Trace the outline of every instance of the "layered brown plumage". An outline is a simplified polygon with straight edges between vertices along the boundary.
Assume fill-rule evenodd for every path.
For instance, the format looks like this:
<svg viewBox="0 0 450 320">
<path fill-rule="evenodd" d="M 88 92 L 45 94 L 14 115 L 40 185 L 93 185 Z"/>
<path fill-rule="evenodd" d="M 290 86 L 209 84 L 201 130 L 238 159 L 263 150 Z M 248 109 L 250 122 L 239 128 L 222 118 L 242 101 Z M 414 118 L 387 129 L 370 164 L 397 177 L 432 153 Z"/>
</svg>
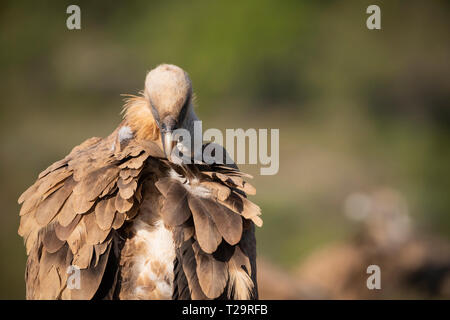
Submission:
<svg viewBox="0 0 450 320">
<path fill-rule="evenodd" d="M 40 174 L 37 181 L 18 198 L 21 204 L 19 233 L 24 239 L 28 256 L 26 271 L 27 299 L 155 299 L 159 298 L 188 299 L 244 299 L 257 298 L 254 225 L 262 225 L 259 207 L 248 200 L 245 194 L 254 194 L 255 189 L 243 179 L 249 175 L 240 172 L 236 167 L 219 164 L 189 164 L 177 165 L 167 160 L 162 149 L 159 130 L 148 107 L 148 101 L 143 97 L 134 97 L 129 100 L 124 121 L 108 138 L 91 138 L 73 149 L 68 156 L 52 165 Z M 71 288 L 68 284 L 71 265 L 80 269 L 80 288 Z M 162 241 L 170 254 L 157 253 L 157 243 Z M 167 261 L 173 250 L 173 261 Z"/>
</svg>

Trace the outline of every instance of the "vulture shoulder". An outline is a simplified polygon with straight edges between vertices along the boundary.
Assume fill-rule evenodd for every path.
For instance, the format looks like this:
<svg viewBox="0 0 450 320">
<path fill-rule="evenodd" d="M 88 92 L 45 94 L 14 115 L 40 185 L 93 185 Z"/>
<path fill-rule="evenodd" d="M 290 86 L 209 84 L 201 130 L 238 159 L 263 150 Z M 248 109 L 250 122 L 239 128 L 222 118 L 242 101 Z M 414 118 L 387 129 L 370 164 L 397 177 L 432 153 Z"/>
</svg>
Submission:
<svg viewBox="0 0 450 320">
<path fill-rule="evenodd" d="M 63 159 L 51 165 L 39 175 L 37 181 L 20 196 L 18 204 L 21 204 L 19 233 L 24 239 L 28 256 L 25 278 L 26 278 L 27 299 L 76 299 L 113 298 L 116 293 L 118 270 L 118 259 L 121 243 L 120 230 L 125 222 L 132 219 L 137 214 L 142 195 L 139 179 L 143 176 L 145 167 L 150 167 L 157 171 L 159 166 L 145 166 L 151 159 L 164 156 L 158 146 L 151 142 L 138 142 L 132 139 L 123 139 L 118 129 L 106 139 L 91 138 L 76 147 Z M 79 270 L 80 287 L 68 288 L 68 277 Z"/>
</svg>

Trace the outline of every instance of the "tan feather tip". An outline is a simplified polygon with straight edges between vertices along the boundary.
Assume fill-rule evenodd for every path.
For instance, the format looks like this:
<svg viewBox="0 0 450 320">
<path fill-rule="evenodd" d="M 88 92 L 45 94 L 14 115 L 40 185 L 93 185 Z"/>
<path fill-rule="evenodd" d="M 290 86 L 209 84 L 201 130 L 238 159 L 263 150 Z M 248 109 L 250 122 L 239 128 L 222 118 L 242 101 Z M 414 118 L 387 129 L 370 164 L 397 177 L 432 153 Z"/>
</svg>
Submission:
<svg viewBox="0 0 450 320">
<path fill-rule="evenodd" d="M 263 223 L 263 221 L 259 216 L 255 216 L 250 219 L 255 223 L 256 226 L 261 227 L 262 227 Z"/>
</svg>

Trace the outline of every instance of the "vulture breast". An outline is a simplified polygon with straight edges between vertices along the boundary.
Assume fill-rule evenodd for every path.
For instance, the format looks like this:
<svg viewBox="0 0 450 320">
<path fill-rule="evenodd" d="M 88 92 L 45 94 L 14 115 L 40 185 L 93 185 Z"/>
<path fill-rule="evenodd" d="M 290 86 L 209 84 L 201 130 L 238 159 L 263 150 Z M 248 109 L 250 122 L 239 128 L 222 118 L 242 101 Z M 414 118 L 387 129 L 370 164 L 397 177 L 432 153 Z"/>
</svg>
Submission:
<svg viewBox="0 0 450 320">
<path fill-rule="evenodd" d="M 151 225 L 138 218 L 131 227 L 134 236 L 126 242 L 122 256 L 124 263 L 131 267 L 128 270 L 124 269 L 122 276 L 123 281 L 129 281 L 128 286 L 129 290 L 122 290 L 120 297 L 122 299 L 171 299 L 173 288 L 173 262 L 175 259 L 175 250 L 172 231 L 167 228 L 160 219 Z M 133 256 L 127 256 L 126 253 L 133 253 Z M 135 278 L 127 276 L 135 274 Z"/>
</svg>

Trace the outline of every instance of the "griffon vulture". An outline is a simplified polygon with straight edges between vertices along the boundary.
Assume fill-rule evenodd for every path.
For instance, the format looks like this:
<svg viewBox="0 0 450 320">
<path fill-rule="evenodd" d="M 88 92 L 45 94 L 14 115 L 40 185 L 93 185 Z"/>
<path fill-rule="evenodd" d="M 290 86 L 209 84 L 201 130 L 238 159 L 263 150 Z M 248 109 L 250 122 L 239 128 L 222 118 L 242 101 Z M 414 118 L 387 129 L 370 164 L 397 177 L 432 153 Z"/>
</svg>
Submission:
<svg viewBox="0 0 450 320">
<path fill-rule="evenodd" d="M 179 127 L 193 131 L 193 122 L 198 119 L 194 113 L 191 81 L 187 73 L 178 66 L 163 64 L 147 73 L 144 92 L 139 96 L 130 96 L 124 108 L 124 119 L 116 130 L 106 138 L 90 138 L 75 148 L 63 159 L 54 163 L 39 175 L 37 181 L 20 196 L 19 201 L 21 205 L 19 234 L 24 238 L 28 257 L 25 274 L 27 299 L 257 299 L 254 224 L 261 227 L 260 208 L 247 199 L 246 194 L 254 194 L 255 189 L 242 178 L 249 176 L 240 172 L 234 164 L 196 162 L 191 164 L 171 162 L 171 153 L 177 142 L 171 140 L 172 132 Z M 78 270 L 79 286 L 71 277 L 76 275 Z"/>
</svg>

